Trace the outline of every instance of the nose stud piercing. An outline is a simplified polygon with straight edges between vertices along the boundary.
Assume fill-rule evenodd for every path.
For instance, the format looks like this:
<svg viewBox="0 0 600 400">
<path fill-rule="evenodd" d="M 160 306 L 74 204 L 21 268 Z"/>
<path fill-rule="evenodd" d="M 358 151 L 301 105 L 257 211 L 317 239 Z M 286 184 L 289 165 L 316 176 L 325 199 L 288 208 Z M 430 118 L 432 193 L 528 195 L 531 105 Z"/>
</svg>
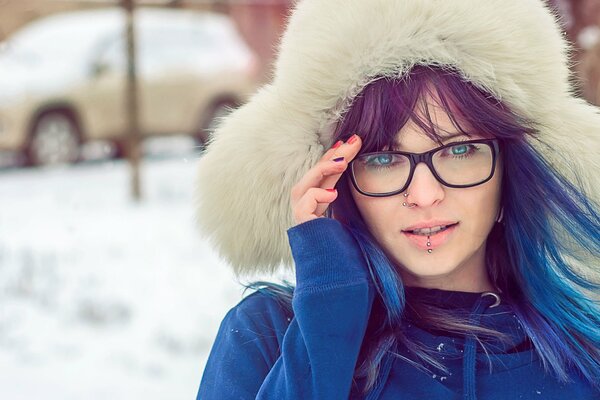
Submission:
<svg viewBox="0 0 600 400">
<path fill-rule="evenodd" d="M 407 207 L 410 208 L 411 208 L 415 206 L 416 205 L 415 203 L 411 203 L 411 205 Z M 406 201 L 405 203 L 404 201 L 402 205 L 406 207 L 407 205 Z M 406 197 L 408 196 L 408 193 L 404 193 L 403 196 Z"/>
<path fill-rule="evenodd" d="M 415 203 L 411 203 L 410 207 L 409 205 L 408 207 L 406 202 L 403 202 L 402 205 L 406 207 L 411 208 L 415 206 L 416 205 Z M 427 246 L 429 247 L 431 246 L 430 237 L 428 234 L 427 239 Z M 403 195 L 405 198 L 408 197 L 408 193 L 406 191 Z M 427 249 L 427 251 L 430 255 L 431 254 L 433 250 L 431 249 Z"/>
</svg>

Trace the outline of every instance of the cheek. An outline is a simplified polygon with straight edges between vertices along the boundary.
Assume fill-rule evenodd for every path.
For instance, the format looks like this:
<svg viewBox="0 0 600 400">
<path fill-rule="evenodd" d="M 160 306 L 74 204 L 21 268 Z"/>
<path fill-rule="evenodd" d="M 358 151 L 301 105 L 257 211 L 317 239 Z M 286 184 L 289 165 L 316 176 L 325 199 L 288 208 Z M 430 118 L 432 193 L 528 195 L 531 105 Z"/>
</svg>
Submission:
<svg viewBox="0 0 600 400">
<path fill-rule="evenodd" d="M 486 187 L 482 187 L 480 192 L 474 197 L 472 202 L 463 203 L 463 218 L 472 220 L 474 227 L 478 227 L 479 234 L 486 236 L 492 228 L 495 223 L 498 214 L 500 210 L 501 191 L 499 183 L 490 181 L 492 184 Z"/>
<path fill-rule="evenodd" d="M 491 196 L 485 196 L 478 205 L 473 204 L 472 208 L 464 208 L 464 216 L 465 220 L 470 220 L 469 225 L 472 225 L 473 234 L 478 237 L 485 239 L 491 230 L 495 222 L 495 218 L 499 209 L 495 198 Z"/>
<path fill-rule="evenodd" d="M 490 181 L 483 185 L 467 189 L 458 189 L 446 188 L 446 194 L 443 200 L 445 213 L 439 216 L 460 220 L 463 224 L 463 233 L 472 238 L 479 238 L 476 240 L 485 240 L 493 226 L 500 209 L 501 179 L 501 174 L 497 173 Z M 364 196 L 352 189 L 352 196 L 361 215 L 370 232 L 379 243 L 385 246 L 397 240 L 397 235 L 403 226 L 402 221 L 411 217 L 410 212 L 402 207 L 403 198 L 396 196 L 381 198 L 376 198 Z"/>
<path fill-rule="evenodd" d="M 364 221 L 372 235 L 380 242 L 383 236 L 387 232 L 400 227 L 399 221 L 401 221 L 402 215 L 402 200 L 395 196 L 382 198 L 369 197 L 361 195 L 353 189 L 352 193 L 355 203 Z M 392 223 L 396 220 L 396 224 Z"/>
</svg>

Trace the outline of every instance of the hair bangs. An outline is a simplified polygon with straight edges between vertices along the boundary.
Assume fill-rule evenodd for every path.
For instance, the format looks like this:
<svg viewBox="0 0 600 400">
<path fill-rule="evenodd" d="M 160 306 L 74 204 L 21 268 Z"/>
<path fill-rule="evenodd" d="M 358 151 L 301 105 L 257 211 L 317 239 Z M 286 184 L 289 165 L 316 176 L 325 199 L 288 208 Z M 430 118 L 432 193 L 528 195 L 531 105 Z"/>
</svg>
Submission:
<svg viewBox="0 0 600 400">
<path fill-rule="evenodd" d="M 402 129 L 410 122 L 433 141 L 442 146 L 445 137 L 451 134 L 460 133 L 468 137 L 498 138 L 504 140 L 519 140 L 526 134 L 535 134 L 536 130 L 532 122 L 511 112 L 508 107 L 482 89 L 461 77 L 459 73 L 449 68 L 437 69 L 429 66 L 417 65 L 403 78 L 380 77 L 371 81 L 355 99 L 350 108 L 353 112 L 348 112 L 338 123 L 336 131 L 340 135 L 333 140 L 346 140 L 356 132 L 364 142 L 359 154 L 396 148 L 402 134 Z M 455 130 L 451 132 L 439 126 L 432 112 L 432 107 L 448 116 Z"/>
</svg>

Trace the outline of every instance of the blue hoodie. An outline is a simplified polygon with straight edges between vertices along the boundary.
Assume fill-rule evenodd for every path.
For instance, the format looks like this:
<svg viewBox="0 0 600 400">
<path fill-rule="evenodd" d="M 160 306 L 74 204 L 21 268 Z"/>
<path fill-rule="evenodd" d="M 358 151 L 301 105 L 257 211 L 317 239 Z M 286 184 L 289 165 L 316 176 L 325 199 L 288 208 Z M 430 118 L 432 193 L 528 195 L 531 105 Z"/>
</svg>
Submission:
<svg viewBox="0 0 600 400">
<path fill-rule="evenodd" d="M 367 396 L 363 395 L 364 380 L 353 378 L 374 301 L 374 291 L 364 258 L 352 236 L 337 220 L 320 218 L 296 226 L 288 230 L 288 237 L 296 267 L 296 287 L 293 295 L 291 311 L 273 297 L 260 292 L 253 293 L 228 312 L 221 324 L 201 381 L 197 400 L 257 399 L 396 399 L 490 399 L 567 399 L 577 400 L 600 399 L 600 393 L 575 373 L 571 373 L 572 383 L 559 383 L 553 375 L 547 375 L 515 315 L 507 304 L 496 305 L 494 297 L 482 294 L 406 287 L 406 296 L 418 296 L 428 303 L 456 311 L 465 310 L 473 323 L 501 331 L 510 337 L 510 343 L 500 341 L 486 342 L 487 355 L 473 337 L 466 338 L 418 326 L 418 320 L 406 320 L 405 334 L 434 350 L 449 372 L 425 371 L 412 365 L 410 351 L 401 347 L 395 349 L 401 357 L 388 355 L 384 358 L 377 383 Z"/>
</svg>

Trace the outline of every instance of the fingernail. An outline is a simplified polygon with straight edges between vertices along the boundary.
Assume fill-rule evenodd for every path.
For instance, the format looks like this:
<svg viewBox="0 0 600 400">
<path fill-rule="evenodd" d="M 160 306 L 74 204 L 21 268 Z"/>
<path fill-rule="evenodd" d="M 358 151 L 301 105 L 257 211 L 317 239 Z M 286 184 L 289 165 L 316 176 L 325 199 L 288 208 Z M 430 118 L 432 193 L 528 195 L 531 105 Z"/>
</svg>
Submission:
<svg viewBox="0 0 600 400">
<path fill-rule="evenodd" d="M 355 133 L 348 141 L 347 143 L 352 144 L 357 140 L 358 137 Z"/>
<path fill-rule="evenodd" d="M 332 149 L 335 149 L 339 147 L 343 142 L 344 141 L 338 140 L 332 147 Z"/>
<path fill-rule="evenodd" d="M 344 160 L 344 157 L 338 157 L 332 160 L 335 162 L 340 162 Z"/>
<path fill-rule="evenodd" d="M 330 192 L 336 192 L 336 189 L 334 188 L 327 188 L 326 190 Z"/>
</svg>

